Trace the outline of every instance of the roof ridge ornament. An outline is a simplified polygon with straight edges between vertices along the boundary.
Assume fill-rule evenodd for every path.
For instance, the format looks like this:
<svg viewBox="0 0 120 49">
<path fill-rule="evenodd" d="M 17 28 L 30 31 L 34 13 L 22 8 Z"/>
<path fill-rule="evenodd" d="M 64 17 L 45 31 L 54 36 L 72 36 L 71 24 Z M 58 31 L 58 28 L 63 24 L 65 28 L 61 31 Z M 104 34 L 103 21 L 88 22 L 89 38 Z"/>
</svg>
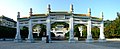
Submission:
<svg viewBox="0 0 120 49">
<path fill-rule="evenodd" d="M 4 17 L 4 15 L 1 16 Z"/>
<path fill-rule="evenodd" d="M 49 13 L 50 12 L 51 12 L 50 4 L 49 3 L 47 7 Z"/>
<path fill-rule="evenodd" d="M 16 13 L 18 14 L 17 17 L 18 18 L 20 18 L 20 12 Z"/>
<path fill-rule="evenodd" d="M 104 14 L 103 16 L 103 12 L 101 12 L 101 17 L 103 20 Z"/>
<path fill-rule="evenodd" d="M 30 8 L 30 10 L 29 15 L 32 16 L 32 12 L 33 14 L 32 9 L 33 8 Z"/>
<path fill-rule="evenodd" d="M 91 8 L 88 8 L 88 16 L 91 16 Z"/>
<path fill-rule="evenodd" d="M 75 11 L 72 10 L 74 10 L 73 8 L 73 4 L 71 4 L 70 7 L 70 11 L 71 13 Z"/>
<path fill-rule="evenodd" d="M 117 16 L 120 16 L 120 13 L 118 12 L 117 11 Z"/>
</svg>

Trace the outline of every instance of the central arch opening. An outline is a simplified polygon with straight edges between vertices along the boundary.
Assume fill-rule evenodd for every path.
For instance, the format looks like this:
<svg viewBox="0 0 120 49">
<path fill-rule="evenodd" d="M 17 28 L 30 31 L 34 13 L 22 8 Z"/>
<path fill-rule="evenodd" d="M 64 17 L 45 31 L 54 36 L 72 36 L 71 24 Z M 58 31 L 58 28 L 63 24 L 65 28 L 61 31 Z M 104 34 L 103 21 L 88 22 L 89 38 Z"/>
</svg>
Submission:
<svg viewBox="0 0 120 49">
<path fill-rule="evenodd" d="M 33 38 L 36 40 L 41 40 L 43 36 L 44 38 L 46 35 L 46 26 L 42 24 L 35 24 L 32 29 L 33 31 Z"/>
<path fill-rule="evenodd" d="M 51 39 L 54 40 L 67 40 L 69 36 L 69 32 L 68 34 L 69 30 L 68 32 L 69 28 L 69 24 L 65 22 L 55 22 L 51 24 Z"/>
</svg>

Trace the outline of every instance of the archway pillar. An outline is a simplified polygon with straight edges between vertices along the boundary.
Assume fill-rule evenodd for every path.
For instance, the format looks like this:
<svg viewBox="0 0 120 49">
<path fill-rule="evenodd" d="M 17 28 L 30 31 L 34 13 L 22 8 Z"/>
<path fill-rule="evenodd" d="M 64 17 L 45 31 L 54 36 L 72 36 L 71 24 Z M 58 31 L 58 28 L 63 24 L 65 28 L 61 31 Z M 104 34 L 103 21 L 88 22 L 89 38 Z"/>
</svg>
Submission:
<svg viewBox="0 0 120 49">
<path fill-rule="evenodd" d="M 75 42 L 74 37 L 74 27 L 73 20 L 73 16 L 71 16 L 69 22 L 70 20 L 69 25 L 70 32 L 69 35 L 69 42 Z"/>
<path fill-rule="evenodd" d="M 50 16 L 48 16 L 46 21 L 47 21 L 46 27 L 47 31 L 47 34 L 49 42 L 51 42 L 51 25 L 50 20 Z"/>
<path fill-rule="evenodd" d="M 102 21 L 99 28 L 100 28 L 100 31 L 99 42 L 106 42 L 106 40 L 104 34 L 104 21 Z"/>
<path fill-rule="evenodd" d="M 32 21 L 33 20 L 29 19 L 29 32 L 27 42 L 32 42 L 30 43 L 34 42 L 32 29 Z"/>
<path fill-rule="evenodd" d="M 91 31 L 91 19 L 88 20 L 87 29 L 87 37 L 86 42 L 93 42 Z"/>
<path fill-rule="evenodd" d="M 15 42 L 21 42 L 22 41 L 20 33 L 20 24 L 18 20 L 17 21 L 17 29 L 16 27 L 17 31 L 14 41 Z M 18 12 L 17 19 L 20 18 L 20 12 Z"/>
<path fill-rule="evenodd" d="M 20 33 L 20 24 L 18 20 L 17 22 L 17 29 L 16 38 L 15 36 L 14 42 L 21 42 L 22 41 Z"/>
</svg>

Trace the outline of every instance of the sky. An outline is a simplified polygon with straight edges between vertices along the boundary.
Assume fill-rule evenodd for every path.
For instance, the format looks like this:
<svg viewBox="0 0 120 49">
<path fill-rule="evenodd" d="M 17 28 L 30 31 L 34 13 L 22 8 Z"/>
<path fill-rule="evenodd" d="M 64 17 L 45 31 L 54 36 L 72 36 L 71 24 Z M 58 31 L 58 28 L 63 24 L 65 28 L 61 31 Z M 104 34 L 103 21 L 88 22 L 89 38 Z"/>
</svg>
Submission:
<svg viewBox="0 0 120 49">
<path fill-rule="evenodd" d="M 114 20 L 117 16 L 117 14 L 116 13 L 120 11 L 120 0 L 0 0 L 0 16 L 3 15 L 10 18 L 14 19 L 16 22 L 17 18 L 17 12 L 20 12 L 21 16 L 21 17 L 25 17 L 29 15 L 29 9 L 32 8 L 33 10 L 33 14 L 35 14 L 46 13 L 47 11 L 47 5 L 50 4 L 51 6 L 51 11 L 61 11 L 59 10 L 64 11 L 68 11 L 69 13 L 70 8 L 70 4 L 73 4 L 74 9 L 74 13 L 80 14 L 84 14 L 87 13 L 88 8 L 91 8 L 91 15 L 93 16 L 100 17 L 100 13 L 103 12 L 104 14 L 104 20 Z"/>
</svg>

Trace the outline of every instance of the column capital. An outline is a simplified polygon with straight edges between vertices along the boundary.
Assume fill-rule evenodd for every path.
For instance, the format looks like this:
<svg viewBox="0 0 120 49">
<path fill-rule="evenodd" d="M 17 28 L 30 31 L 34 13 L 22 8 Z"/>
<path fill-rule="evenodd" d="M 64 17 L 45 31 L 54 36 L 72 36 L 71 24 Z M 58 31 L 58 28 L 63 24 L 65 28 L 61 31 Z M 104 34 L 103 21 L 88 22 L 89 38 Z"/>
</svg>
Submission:
<svg viewBox="0 0 120 49">
<path fill-rule="evenodd" d="M 102 13 L 101 11 L 100 16 L 103 20 L 104 14 L 103 16 L 103 12 Z"/>
<path fill-rule="evenodd" d="M 91 16 L 91 8 L 88 8 L 88 16 Z"/>
<path fill-rule="evenodd" d="M 20 18 L 20 12 L 17 12 L 17 18 Z"/>
<path fill-rule="evenodd" d="M 117 16 L 120 16 L 119 12 L 117 12 Z"/>
<path fill-rule="evenodd" d="M 73 8 L 73 4 L 71 4 L 70 7 L 70 11 L 71 13 L 75 11 L 72 10 L 74 10 Z"/>
<path fill-rule="evenodd" d="M 48 12 L 51 12 L 51 8 L 49 3 L 47 7 Z"/>
<path fill-rule="evenodd" d="M 30 15 L 31 16 L 33 12 L 32 13 L 32 8 L 30 8 L 29 16 Z"/>
</svg>

